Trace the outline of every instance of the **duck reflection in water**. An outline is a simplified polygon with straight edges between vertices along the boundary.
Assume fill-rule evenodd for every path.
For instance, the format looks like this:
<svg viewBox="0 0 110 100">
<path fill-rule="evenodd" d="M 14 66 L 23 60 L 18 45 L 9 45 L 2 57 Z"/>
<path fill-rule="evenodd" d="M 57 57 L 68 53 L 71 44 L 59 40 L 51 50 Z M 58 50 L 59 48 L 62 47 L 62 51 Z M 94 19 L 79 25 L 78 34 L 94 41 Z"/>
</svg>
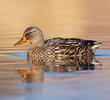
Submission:
<svg viewBox="0 0 110 100">
<path fill-rule="evenodd" d="M 94 55 L 91 55 L 87 56 L 75 57 L 63 60 L 59 59 L 59 60 L 57 59 L 51 62 L 38 62 L 34 60 L 30 59 L 32 60 L 28 60 L 29 64 L 30 62 L 31 68 L 27 69 L 18 69 L 18 71 L 21 75 L 24 81 L 24 82 L 29 83 L 33 83 L 38 82 L 36 83 L 43 82 L 45 77 L 44 78 L 44 73 L 65 73 L 65 76 L 67 72 L 68 73 L 74 74 L 73 72 L 77 71 L 86 70 L 94 70 L 95 68 L 96 67 L 101 66 L 101 62 L 100 64 L 99 61 L 96 60 Z"/>
</svg>

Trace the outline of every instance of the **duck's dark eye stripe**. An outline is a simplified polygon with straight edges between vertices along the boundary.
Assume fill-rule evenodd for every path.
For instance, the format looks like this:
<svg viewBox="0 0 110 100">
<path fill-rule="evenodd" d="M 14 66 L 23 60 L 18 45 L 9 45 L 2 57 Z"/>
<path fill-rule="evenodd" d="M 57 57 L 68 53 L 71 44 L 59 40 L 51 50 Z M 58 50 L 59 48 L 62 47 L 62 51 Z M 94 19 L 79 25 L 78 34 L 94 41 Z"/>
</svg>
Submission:
<svg viewBox="0 0 110 100">
<path fill-rule="evenodd" d="M 36 31 L 37 30 L 30 32 L 26 33 L 25 37 L 30 36 L 30 34 Z"/>
<path fill-rule="evenodd" d="M 31 32 L 30 32 L 26 34 L 25 37 L 29 36 Z"/>
</svg>

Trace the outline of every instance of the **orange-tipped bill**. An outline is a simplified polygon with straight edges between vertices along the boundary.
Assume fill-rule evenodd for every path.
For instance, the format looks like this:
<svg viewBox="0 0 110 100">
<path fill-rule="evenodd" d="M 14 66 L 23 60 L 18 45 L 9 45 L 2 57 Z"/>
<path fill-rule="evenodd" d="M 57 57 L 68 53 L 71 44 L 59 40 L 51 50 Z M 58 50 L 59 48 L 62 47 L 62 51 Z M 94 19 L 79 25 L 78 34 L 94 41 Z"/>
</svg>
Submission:
<svg viewBox="0 0 110 100">
<path fill-rule="evenodd" d="M 21 39 L 21 40 L 14 44 L 14 46 L 19 45 L 28 41 L 26 39 L 25 37 Z"/>
</svg>

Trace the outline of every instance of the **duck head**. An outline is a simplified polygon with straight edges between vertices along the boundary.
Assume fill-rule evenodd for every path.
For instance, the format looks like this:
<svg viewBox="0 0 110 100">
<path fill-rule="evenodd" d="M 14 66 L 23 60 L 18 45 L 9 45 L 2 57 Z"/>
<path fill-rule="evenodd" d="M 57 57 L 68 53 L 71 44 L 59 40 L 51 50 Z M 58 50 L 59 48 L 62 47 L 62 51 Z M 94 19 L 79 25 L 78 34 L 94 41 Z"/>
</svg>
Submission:
<svg viewBox="0 0 110 100">
<path fill-rule="evenodd" d="M 15 42 L 14 46 L 21 45 L 22 43 L 26 43 L 27 42 L 32 43 L 30 44 L 34 47 L 37 46 L 38 47 L 42 47 L 44 44 L 44 39 L 42 31 L 37 27 L 33 26 L 29 26 L 31 27 L 26 28 L 23 34 L 23 38 L 22 36 L 21 40 L 19 40 L 16 44 Z"/>
</svg>

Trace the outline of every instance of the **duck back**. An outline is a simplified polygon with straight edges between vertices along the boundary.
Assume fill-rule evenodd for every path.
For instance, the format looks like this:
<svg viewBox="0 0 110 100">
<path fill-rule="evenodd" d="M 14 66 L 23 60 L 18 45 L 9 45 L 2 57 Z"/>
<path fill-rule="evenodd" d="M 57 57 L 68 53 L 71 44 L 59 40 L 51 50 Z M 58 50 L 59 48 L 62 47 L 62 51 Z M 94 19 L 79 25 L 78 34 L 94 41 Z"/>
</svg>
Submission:
<svg viewBox="0 0 110 100">
<path fill-rule="evenodd" d="M 59 53 L 59 55 L 72 56 L 77 56 L 75 55 L 79 56 L 83 55 L 94 54 L 94 52 L 95 52 L 97 48 L 99 48 L 102 44 L 97 42 L 93 40 L 86 40 L 75 38 L 52 38 L 54 39 L 50 39 L 43 41 L 45 42 L 45 46 L 48 48 L 51 48 L 54 53 L 54 54 L 58 55 Z"/>
</svg>

